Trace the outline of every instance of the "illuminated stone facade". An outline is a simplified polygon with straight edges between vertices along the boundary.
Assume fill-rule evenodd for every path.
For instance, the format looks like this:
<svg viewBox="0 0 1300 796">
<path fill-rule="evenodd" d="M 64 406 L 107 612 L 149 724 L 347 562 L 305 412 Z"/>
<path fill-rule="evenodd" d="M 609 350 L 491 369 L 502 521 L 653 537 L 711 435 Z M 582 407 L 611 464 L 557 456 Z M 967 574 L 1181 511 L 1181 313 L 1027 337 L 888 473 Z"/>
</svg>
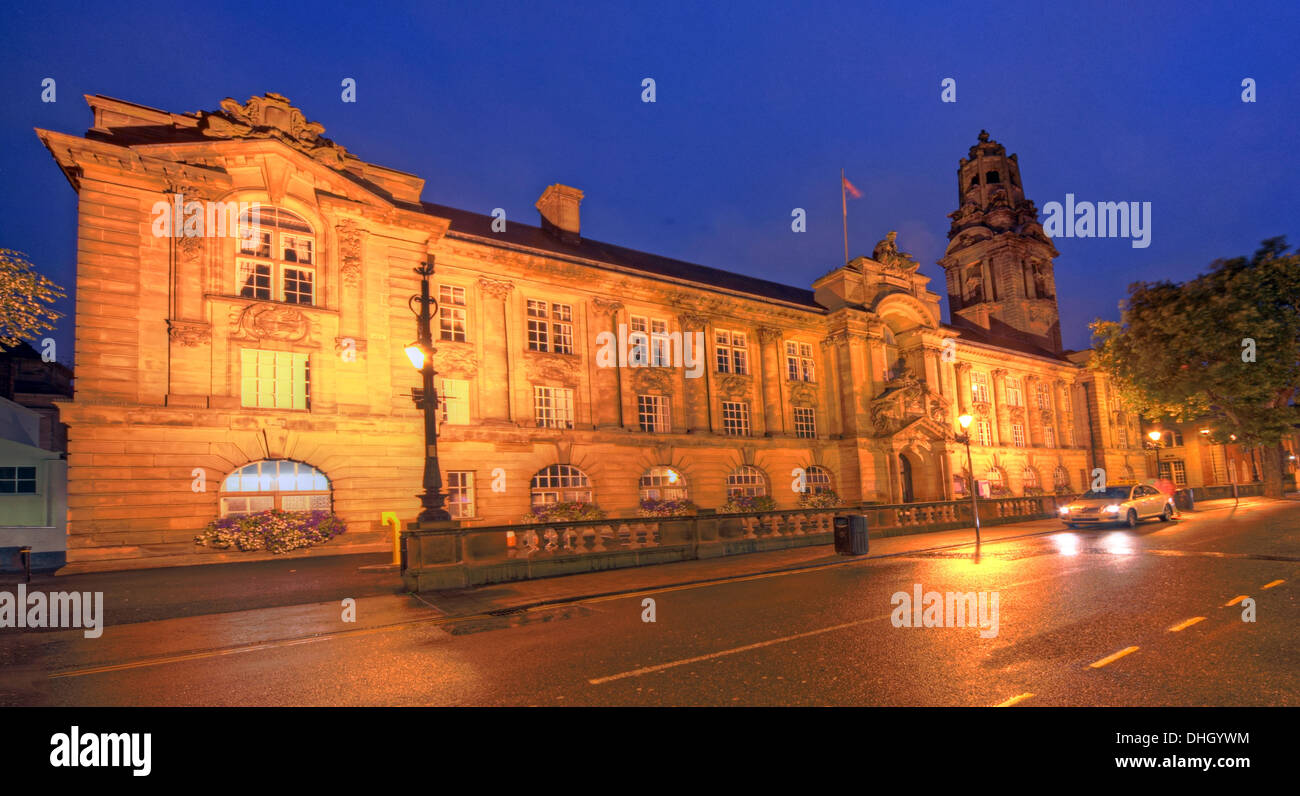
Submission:
<svg viewBox="0 0 1300 796">
<path fill-rule="evenodd" d="M 701 508 L 721 508 L 730 494 L 765 493 L 782 509 L 799 506 L 798 480 L 835 490 L 845 501 L 938 501 L 964 494 L 965 448 L 953 439 L 959 413 L 973 413 L 975 475 L 1008 491 L 1082 489 L 1096 466 L 1116 480 L 1147 477 L 1139 428 L 1077 354 L 1062 353 L 1050 259 L 1055 256 L 1020 188 L 1018 164 L 983 139 L 959 172 L 961 198 L 944 261 L 956 324 L 941 322 L 939 298 L 890 234 L 873 251 L 799 289 L 588 240 L 579 225 L 582 192 L 560 184 L 545 189 L 536 226 L 423 202 L 423 179 L 361 160 L 330 140 L 280 95 L 268 94 L 209 113 L 173 114 L 103 97 L 89 97 L 95 125 L 84 137 L 38 131 L 79 195 L 76 398 L 60 407 L 69 429 L 69 560 L 75 565 L 187 563 L 197 558 L 193 535 L 221 512 L 331 505 L 351 526 L 348 535 L 312 552 L 377 549 L 386 543 L 381 512 L 414 519 L 423 463 L 422 417 L 410 396 L 419 379 L 402 350 L 417 337 L 408 299 L 420 290 L 415 266 L 434 259 L 436 364 L 448 406 L 440 431 L 441 462 L 464 521 L 483 525 L 518 520 L 537 500 L 590 500 L 612 515 L 634 515 L 643 497 L 686 498 Z M 158 236 L 158 204 L 178 195 L 188 202 L 258 202 L 265 211 L 258 238 Z M 673 357 L 673 335 L 703 334 L 701 368 L 619 366 L 600 356 L 600 339 L 618 339 L 644 329 L 650 357 Z M 295 489 L 256 489 L 257 467 L 229 476 L 260 462 L 294 462 Z M 1010 191 L 988 190 L 989 171 Z"/>
</svg>

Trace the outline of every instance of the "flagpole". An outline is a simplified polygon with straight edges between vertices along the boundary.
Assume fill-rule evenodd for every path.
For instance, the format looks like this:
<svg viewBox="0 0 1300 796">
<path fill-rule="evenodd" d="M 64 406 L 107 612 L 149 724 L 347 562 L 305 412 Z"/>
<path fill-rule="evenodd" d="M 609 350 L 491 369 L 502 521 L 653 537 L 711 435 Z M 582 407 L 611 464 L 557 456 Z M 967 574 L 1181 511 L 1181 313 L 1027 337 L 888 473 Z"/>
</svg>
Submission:
<svg viewBox="0 0 1300 796">
<path fill-rule="evenodd" d="M 849 261 L 847 234 L 847 205 L 845 191 L 845 177 L 843 167 L 841 173 L 842 214 L 843 226 L 844 252 L 844 260 L 846 266 Z"/>
</svg>

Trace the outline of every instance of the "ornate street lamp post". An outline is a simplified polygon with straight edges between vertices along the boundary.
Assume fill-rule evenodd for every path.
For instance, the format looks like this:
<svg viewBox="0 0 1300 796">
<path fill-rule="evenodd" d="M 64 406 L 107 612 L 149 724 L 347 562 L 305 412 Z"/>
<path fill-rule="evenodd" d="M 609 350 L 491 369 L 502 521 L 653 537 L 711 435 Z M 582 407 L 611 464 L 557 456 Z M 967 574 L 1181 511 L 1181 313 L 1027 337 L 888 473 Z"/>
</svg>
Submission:
<svg viewBox="0 0 1300 796">
<path fill-rule="evenodd" d="M 425 459 L 423 477 L 423 494 L 419 495 L 422 508 L 417 520 L 422 523 L 452 520 L 449 513 L 444 507 L 448 497 L 444 494 L 437 449 L 437 422 L 438 396 L 435 388 L 431 321 L 437 302 L 430 295 L 430 277 L 434 272 L 434 260 L 431 255 L 427 261 L 414 269 L 421 278 L 421 293 L 408 299 L 408 305 L 418 317 L 418 343 L 407 346 L 405 350 L 414 367 L 422 373 L 422 392 L 415 402 L 423 408 L 425 439 Z M 419 301 L 420 307 L 417 311 L 413 305 Z"/>
<path fill-rule="evenodd" d="M 955 436 L 958 441 L 964 443 L 967 455 L 968 469 L 968 487 L 971 497 L 974 524 L 977 546 L 980 544 L 980 522 L 975 481 L 975 477 L 971 455 L 969 427 L 972 423 L 973 417 L 969 414 L 964 414 L 957 418 L 963 432 Z"/>
</svg>

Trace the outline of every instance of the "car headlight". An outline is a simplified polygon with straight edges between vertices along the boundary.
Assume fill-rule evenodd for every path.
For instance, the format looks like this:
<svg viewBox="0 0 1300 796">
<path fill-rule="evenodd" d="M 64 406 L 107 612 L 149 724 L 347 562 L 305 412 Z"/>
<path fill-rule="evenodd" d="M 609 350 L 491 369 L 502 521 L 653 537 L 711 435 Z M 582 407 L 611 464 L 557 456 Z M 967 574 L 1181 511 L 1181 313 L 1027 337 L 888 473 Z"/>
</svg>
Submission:
<svg viewBox="0 0 1300 796">
<path fill-rule="evenodd" d="M 1063 506 L 1059 508 L 1059 514 L 1065 515 L 1069 513 L 1069 506 Z"/>
<path fill-rule="evenodd" d="M 1118 513 L 1121 507 L 1117 504 L 1113 504 L 1106 506 L 1104 510 L 1108 513 Z"/>
</svg>

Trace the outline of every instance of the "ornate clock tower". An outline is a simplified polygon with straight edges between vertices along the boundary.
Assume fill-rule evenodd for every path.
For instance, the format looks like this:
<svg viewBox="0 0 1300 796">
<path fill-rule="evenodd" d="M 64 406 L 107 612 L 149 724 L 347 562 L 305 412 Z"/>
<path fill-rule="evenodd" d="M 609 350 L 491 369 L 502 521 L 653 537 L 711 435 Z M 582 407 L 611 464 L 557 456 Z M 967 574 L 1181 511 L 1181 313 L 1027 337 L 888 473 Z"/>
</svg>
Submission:
<svg viewBox="0 0 1300 796">
<path fill-rule="evenodd" d="M 1025 198 L 1016 154 L 1006 155 L 1006 148 L 981 131 L 979 141 L 959 163 L 958 184 L 959 209 L 950 215 L 949 247 L 939 263 L 945 270 L 953 326 L 976 326 L 1000 336 L 1018 339 L 1058 354 L 1062 349 L 1052 261 L 1059 254 L 1039 224 L 1034 203 Z"/>
</svg>

